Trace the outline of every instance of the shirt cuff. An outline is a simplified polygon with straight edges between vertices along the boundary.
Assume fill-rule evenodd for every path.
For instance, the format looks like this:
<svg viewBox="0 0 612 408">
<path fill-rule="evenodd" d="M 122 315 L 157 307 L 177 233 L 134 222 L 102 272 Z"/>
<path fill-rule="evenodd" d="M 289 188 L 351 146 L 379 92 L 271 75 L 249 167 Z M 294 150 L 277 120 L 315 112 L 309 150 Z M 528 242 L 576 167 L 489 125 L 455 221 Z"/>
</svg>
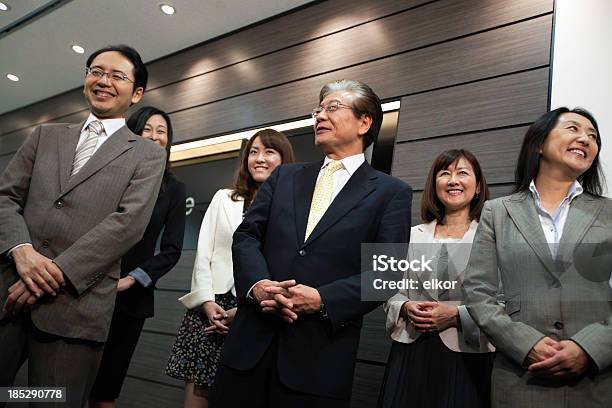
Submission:
<svg viewBox="0 0 612 408">
<path fill-rule="evenodd" d="M 246 294 L 246 298 L 254 301 L 257 302 L 257 301 L 252 294 L 252 291 L 255 286 L 262 281 L 266 279 L 263 279 L 256 282 L 256 283 L 252 285 L 250 289 L 248 290 Z"/>
<path fill-rule="evenodd" d="M 131 271 L 128 275 L 133 277 L 140 285 L 144 287 L 148 287 L 152 284 L 152 280 L 146 272 L 140 268 L 135 268 L 135 269 Z"/>
<path fill-rule="evenodd" d="M 23 246 L 32 246 L 32 244 L 30 243 L 23 243 L 15 246 L 8 251 L 7 250 L 6 256 L 7 258 L 12 259 L 11 253 L 16 249 Z"/>
</svg>

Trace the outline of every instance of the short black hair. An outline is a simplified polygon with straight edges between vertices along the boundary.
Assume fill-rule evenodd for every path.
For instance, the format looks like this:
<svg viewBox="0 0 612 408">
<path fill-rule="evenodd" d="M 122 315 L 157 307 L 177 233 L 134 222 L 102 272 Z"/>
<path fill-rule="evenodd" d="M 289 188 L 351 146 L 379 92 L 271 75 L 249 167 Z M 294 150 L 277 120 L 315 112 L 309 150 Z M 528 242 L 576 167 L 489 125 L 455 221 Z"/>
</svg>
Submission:
<svg viewBox="0 0 612 408">
<path fill-rule="evenodd" d="M 578 177 L 578 180 L 581 184 L 585 192 L 595 196 L 601 196 L 603 193 L 603 186 L 604 177 L 599 160 L 599 156 L 601 149 L 601 137 L 598 125 L 593 115 L 585 109 L 580 108 L 570 109 L 566 107 L 560 107 L 542 115 L 530 126 L 525 135 L 519 155 L 515 175 L 515 185 L 514 192 L 528 192 L 531 181 L 535 179 L 539 170 L 540 154 L 540 150 L 550 132 L 556 125 L 561 115 L 565 113 L 575 113 L 589 120 L 597 132 L 596 142 L 598 147 L 598 151 L 596 156 L 588 170 Z"/>
<path fill-rule="evenodd" d="M 150 117 L 156 115 L 162 116 L 166 122 L 167 126 L 167 137 L 168 141 L 166 147 L 167 156 L 164 174 L 162 184 L 162 191 L 164 191 L 167 185 L 168 179 L 171 175 L 170 168 L 170 158 L 171 148 L 173 141 L 173 132 L 172 123 L 169 116 L 166 112 L 151 106 L 147 106 L 140 108 L 129 117 L 126 122 L 126 126 L 134 133 L 140 136 L 142 136 L 145 126 Z"/>
<path fill-rule="evenodd" d="M 146 88 L 148 80 L 148 71 L 139 54 L 134 48 L 124 44 L 120 44 L 118 45 L 110 45 L 93 52 L 88 58 L 86 62 L 86 67 L 89 68 L 94 59 L 99 55 L 106 52 L 118 52 L 121 54 L 131 62 L 133 66 L 133 72 L 134 78 L 133 91 L 142 86 L 144 92 Z"/>
</svg>

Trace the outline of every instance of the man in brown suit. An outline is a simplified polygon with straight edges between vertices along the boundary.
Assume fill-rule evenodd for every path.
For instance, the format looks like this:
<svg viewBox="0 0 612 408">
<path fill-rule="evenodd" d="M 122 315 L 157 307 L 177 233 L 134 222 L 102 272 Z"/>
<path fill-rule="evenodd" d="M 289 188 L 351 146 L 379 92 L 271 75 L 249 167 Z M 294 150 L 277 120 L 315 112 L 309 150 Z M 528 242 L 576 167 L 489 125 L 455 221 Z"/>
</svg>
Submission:
<svg viewBox="0 0 612 408">
<path fill-rule="evenodd" d="M 28 359 L 29 386 L 66 387 L 66 403 L 62 407 L 82 407 L 89 394 L 108 332 L 115 298 L 121 256 L 140 239 L 149 220 L 160 184 L 167 153 L 157 145 L 130 132 L 125 125 L 124 115 L 130 105 L 140 100 L 146 86 L 148 73 L 138 53 L 130 47 L 120 45 L 98 50 L 87 59 L 84 94 L 91 111 L 87 121 L 77 125 L 55 124 L 38 126 L 24 143 L 0 177 L 0 304 L 0 386 L 11 387 L 19 367 Z"/>
</svg>

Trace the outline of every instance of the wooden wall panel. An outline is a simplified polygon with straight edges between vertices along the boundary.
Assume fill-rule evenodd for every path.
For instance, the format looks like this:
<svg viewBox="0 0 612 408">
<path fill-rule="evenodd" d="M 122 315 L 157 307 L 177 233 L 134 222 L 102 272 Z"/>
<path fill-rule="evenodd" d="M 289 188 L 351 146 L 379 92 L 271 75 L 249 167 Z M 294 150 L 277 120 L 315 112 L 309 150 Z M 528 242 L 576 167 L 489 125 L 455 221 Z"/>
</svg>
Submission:
<svg viewBox="0 0 612 408">
<path fill-rule="evenodd" d="M 166 291 L 156 290 L 155 295 L 155 317 L 146 320 L 144 329 L 147 330 L 163 333 L 173 336 L 177 333 L 186 311 L 187 309 L 177 300 L 185 293 L 173 291 Z"/>
<path fill-rule="evenodd" d="M 210 42 L 181 51 L 148 64 L 149 76 L 149 90 L 236 64 L 244 61 L 353 27 L 378 18 L 427 3 L 430 0 L 389 0 L 377 2 L 366 0 L 336 0 L 332 2 L 321 2 L 305 8 L 296 13 L 289 13 L 276 19 L 249 28 Z M 80 87 L 59 95 L 0 116 L 0 135 L 21 128 L 57 119 L 87 108 Z M 538 0 L 542 5 L 533 10 L 547 9 L 544 1 Z M 350 13 L 346 13 L 346 8 L 350 7 Z"/>
<path fill-rule="evenodd" d="M 166 289 L 180 292 L 178 297 L 181 297 L 181 291 L 184 295 L 190 291 L 192 274 L 196 251 L 194 250 L 183 250 L 179 261 L 172 271 L 158 280 L 156 287 L 160 289 Z"/>
<path fill-rule="evenodd" d="M 507 23 L 533 15 L 533 5 L 537 9 L 542 3 L 522 1 L 532 6 L 499 9 L 498 2 L 491 0 L 447 0 L 437 2 L 427 7 L 420 7 L 327 36 L 219 70 L 147 92 L 142 103 L 153 105 L 170 112 L 174 112 L 238 95 L 341 69 L 346 67 L 433 44 Z M 441 30 L 430 30 L 431 26 L 441 27 Z"/>
<path fill-rule="evenodd" d="M 152 383 L 148 381 L 128 376 L 125 380 L 121 395 L 117 402 L 117 406 L 124 408 L 141 408 L 145 407 L 154 408 L 177 408 L 183 406 L 184 392 L 182 387 L 172 386 L 162 384 Z"/>
<path fill-rule="evenodd" d="M 180 381 L 165 375 L 165 368 L 176 336 L 171 336 L 143 331 L 131 362 L 128 372 L 129 375 L 140 378 L 145 378 L 156 382 L 170 385 L 181 386 L 184 384 Z"/>
<path fill-rule="evenodd" d="M 385 328 L 386 315 L 382 307 L 382 305 L 365 316 L 361 333 L 360 343 L 358 353 L 358 359 L 361 360 L 385 364 L 388 359 L 388 355 L 391 343 L 391 340 Z"/>
<path fill-rule="evenodd" d="M 354 382 L 352 391 L 351 408 L 371 408 L 376 406 L 376 404 L 380 387 L 384 373 L 384 366 L 360 363 L 357 363 L 355 371 Z"/>
<path fill-rule="evenodd" d="M 226 132 L 228 122 L 235 129 L 251 128 L 255 125 L 271 123 L 286 119 L 306 116 L 317 103 L 318 92 L 323 84 L 338 78 L 355 78 L 368 82 L 382 98 L 391 98 L 527 69 L 547 65 L 549 60 L 548 50 L 550 42 L 551 16 L 545 16 L 499 29 L 356 66 L 293 83 L 190 109 L 172 115 L 177 142 Z"/>
<path fill-rule="evenodd" d="M 476 157 L 481 165 L 485 178 L 489 184 L 509 183 L 514 181 L 514 173 L 516 162 L 522 141 L 528 127 L 516 127 L 512 128 L 482 132 L 465 135 L 440 137 L 408 143 L 400 143 L 396 145 L 394 153 L 396 158 L 394 162 L 393 174 L 405 181 L 417 190 L 422 190 L 425 185 L 427 175 L 434 160 L 439 154 L 446 150 L 464 148 L 470 150 Z M 412 160 L 404 160 L 408 156 Z"/>
<path fill-rule="evenodd" d="M 402 98 L 401 105 L 401 112 L 398 129 L 397 142 L 434 137 L 444 135 L 471 132 L 485 129 L 530 123 L 546 111 L 548 75 L 548 67 L 515 74 Z"/>
</svg>

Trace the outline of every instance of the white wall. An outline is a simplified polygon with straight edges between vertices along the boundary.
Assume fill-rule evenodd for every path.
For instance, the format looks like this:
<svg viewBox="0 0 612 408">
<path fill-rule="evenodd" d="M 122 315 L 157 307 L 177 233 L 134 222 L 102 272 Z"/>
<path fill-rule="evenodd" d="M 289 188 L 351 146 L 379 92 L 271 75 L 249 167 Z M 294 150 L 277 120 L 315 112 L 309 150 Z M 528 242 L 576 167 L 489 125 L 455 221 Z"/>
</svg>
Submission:
<svg viewBox="0 0 612 408">
<path fill-rule="evenodd" d="M 606 174 L 608 196 L 612 196 L 612 0 L 556 0 L 555 6 L 554 46 L 551 103 L 551 109 L 561 106 L 575 107 L 580 106 L 593 113 L 598 122 L 602 139 L 602 149 L 600 156 Z"/>
</svg>

